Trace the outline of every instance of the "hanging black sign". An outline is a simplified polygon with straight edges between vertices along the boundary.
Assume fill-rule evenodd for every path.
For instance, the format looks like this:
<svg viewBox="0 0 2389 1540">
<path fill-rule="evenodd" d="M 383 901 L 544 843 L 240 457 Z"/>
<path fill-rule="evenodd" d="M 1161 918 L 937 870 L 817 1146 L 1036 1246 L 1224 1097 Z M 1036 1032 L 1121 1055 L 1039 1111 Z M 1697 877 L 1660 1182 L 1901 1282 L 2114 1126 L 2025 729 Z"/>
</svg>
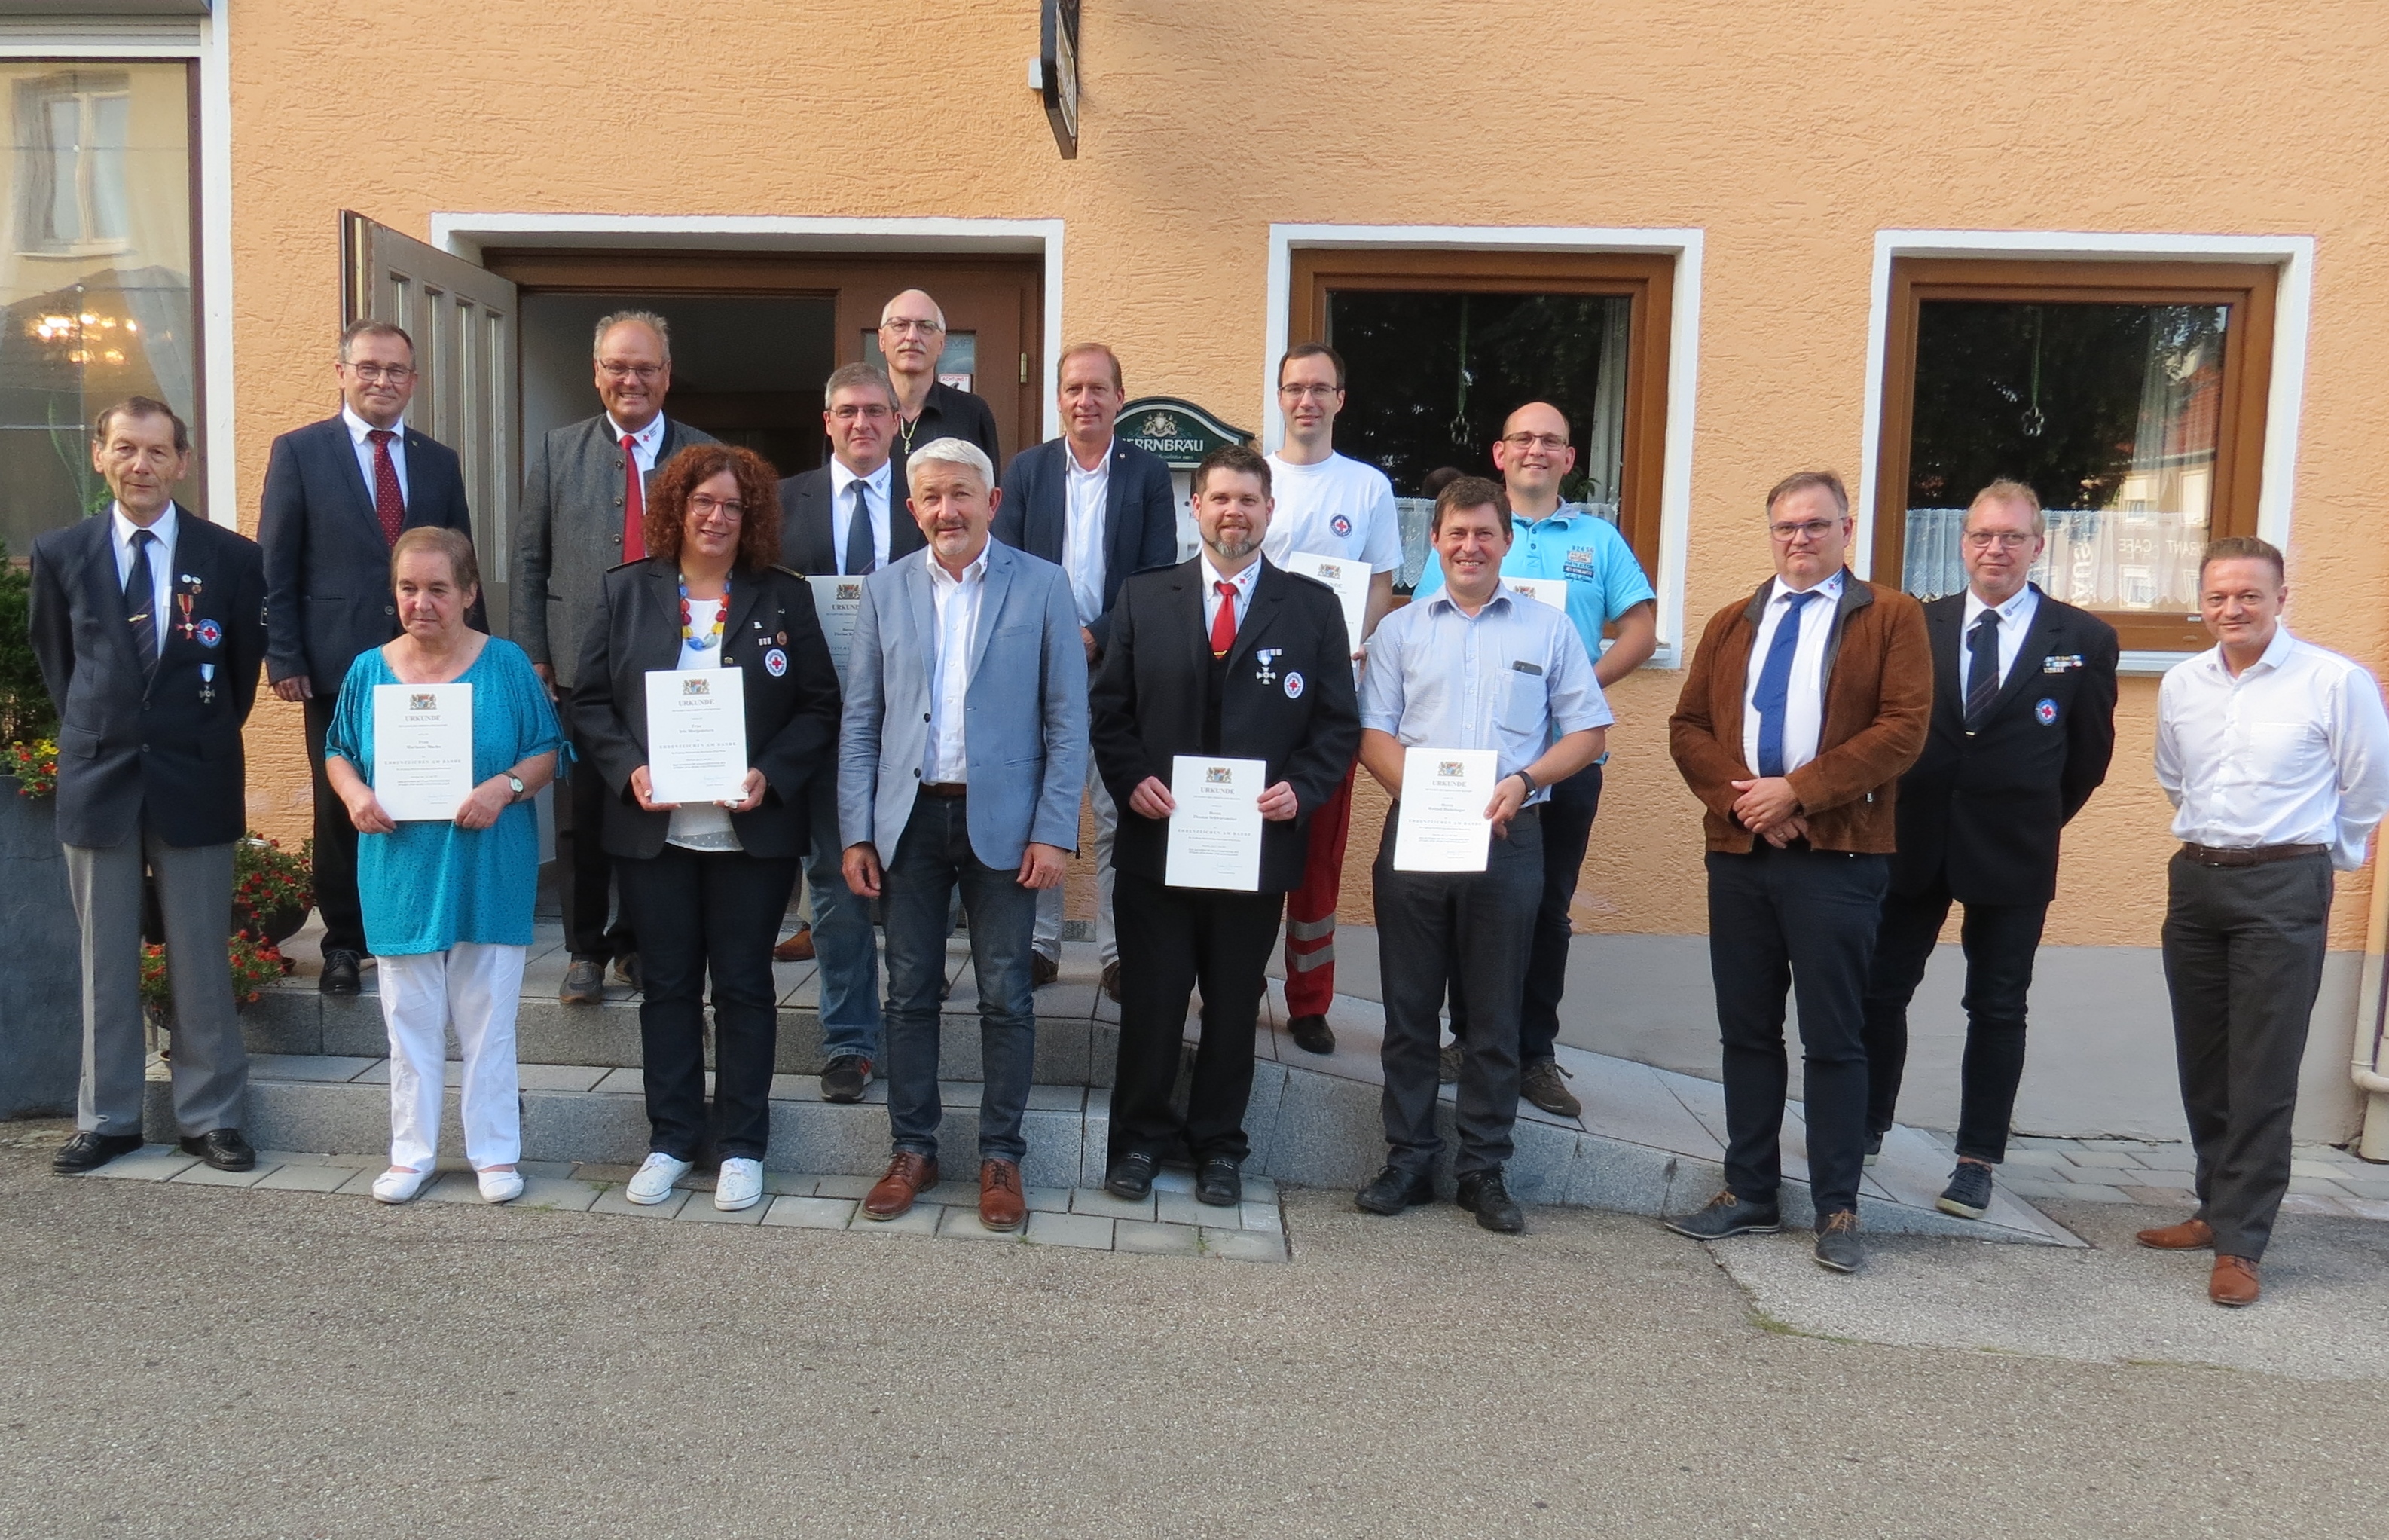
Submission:
<svg viewBox="0 0 2389 1540">
<path fill-rule="evenodd" d="M 1213 450 L 1230 444 L 1249 443 L 1252 434 L 1229 425 L 1202 407 L 1180 398 L 1152 395 L 1125 403 L 1116 421 L 1115 433 L 1120 439 L 1156 456 L 1174 469 L 1191 469 Z"/>
</svg>

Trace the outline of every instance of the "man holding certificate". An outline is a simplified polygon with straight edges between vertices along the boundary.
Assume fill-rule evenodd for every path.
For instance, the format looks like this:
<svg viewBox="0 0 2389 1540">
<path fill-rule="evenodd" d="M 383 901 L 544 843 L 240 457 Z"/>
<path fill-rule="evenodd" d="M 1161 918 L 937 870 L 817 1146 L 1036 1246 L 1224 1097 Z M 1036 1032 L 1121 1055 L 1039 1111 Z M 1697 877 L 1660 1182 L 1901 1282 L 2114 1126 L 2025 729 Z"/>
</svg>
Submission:
<svg viewBox="0 0 2389 1540">
<path fill-rule="evenodd" d="M 1309 821 L 1342 795 L 1361 735 L 1343 609 L 1334 591 L 1286 573 L 1260 554 L 1272 514 L 1270 463 L 1242 445 L 1212 451 L 1193 472 L 1192 495 L 1203 548 L 1190 562 L 1130 578 L 1113 609 L 1111 639 L 1091 693 L 1091 736 L 1097 768 L 1123 814 L 1115 848 L 1122 1017 L 1112 1110 L 1108 1191 L 1133 1201 L 1149 1192 L 1158 1164 L 1183 1146 L 1197 1165 L 1196 1198 L 1218 1207 L 1239 1203 L 1257 1019 L 1284 894 L 1303 882 Z M 1190 993 L 1199 982 L 1203 1002 L 1201 1039 L 1186 1112 L 1171 1106 Z"/>
<path fill-rule="evenodd" d="M 1433 1198 L 1440 1003 L 1448 978 L 1459 981 L 1472 1012 L 1457 1083 L 1458 1200 L 1486 1228 L 1517 1234 L 1525 1219 L 1502 1181 L 1519 1092 L 1520 1006 L 1543 878 L 1541 809 L 1552 784 L 1578 772 L 1603 752 L 1612 717 L 1582 641 L 1561 611 L 1503 589 L 1499 573 L 1513 536 L 1499 488 L 1481 478 L 1460 477 L 1437 496 L 1430 533 L 1446 579 L 1443 592 L 1389 614 L 1372 639 L 1363 685 L 1361 761 L 1395 798 L 1373 873 L 1386 1016 L 1383 1059 L 1388 1163 L 1357 1196 L 1361 1209 L 1388 1215 Z"/>
</svg>

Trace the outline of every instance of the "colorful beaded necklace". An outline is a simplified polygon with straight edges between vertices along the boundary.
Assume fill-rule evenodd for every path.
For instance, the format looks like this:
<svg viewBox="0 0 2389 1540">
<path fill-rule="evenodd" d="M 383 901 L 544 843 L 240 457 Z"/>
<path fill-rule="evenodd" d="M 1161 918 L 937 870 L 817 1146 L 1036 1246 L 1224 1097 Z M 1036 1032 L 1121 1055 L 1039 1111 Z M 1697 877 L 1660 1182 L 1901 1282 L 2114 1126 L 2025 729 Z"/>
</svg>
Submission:
<svg viewBox="0 0 2389 1540">
<path fill-rule="evenodd" d="M 693 634 L 690 597 L 684 575 L 679 584 L 681 635 L 684 645 L 702 651 L 719 646 L 724 634 L 730 591 L 730 580 L 725 574 L 721 598 L 708 635 L 700 638 Z"/>
</svg>

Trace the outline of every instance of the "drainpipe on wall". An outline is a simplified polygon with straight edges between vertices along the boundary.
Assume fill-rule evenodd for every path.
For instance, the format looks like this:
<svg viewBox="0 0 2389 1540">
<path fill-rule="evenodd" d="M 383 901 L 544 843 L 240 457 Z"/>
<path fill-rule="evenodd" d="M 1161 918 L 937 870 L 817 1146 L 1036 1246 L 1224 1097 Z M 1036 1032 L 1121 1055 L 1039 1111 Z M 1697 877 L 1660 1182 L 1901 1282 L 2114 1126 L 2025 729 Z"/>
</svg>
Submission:
<svg viewBox="0 0 2389 1540">
<path fill-rule="evenodd" d="M 2375 859 L 2365 956 L 2359 987 L 2351 1072 L 2355 1084 L 2368 1095 L 2368 1106 L 2357 1153 L 2367 1161 L 2389 1162 L 2389 1074 L 2383 1073 L 2382 1056 L 2385 1027 L 2389 1021 L 2389 871 L 2379 857 Z"/>
</svg>

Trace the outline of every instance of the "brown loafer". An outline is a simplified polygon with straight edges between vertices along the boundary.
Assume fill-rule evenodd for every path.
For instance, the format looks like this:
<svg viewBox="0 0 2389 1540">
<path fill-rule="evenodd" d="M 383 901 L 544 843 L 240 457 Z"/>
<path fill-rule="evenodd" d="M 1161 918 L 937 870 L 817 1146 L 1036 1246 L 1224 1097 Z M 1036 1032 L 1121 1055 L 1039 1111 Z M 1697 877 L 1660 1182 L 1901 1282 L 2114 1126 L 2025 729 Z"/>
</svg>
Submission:
<svg viewBox="0 0 2389 1540">
<path fill-rule="evenodd" d="M 781 963 L 794 963 L 815 959 L 816 953 L 811 932 L 809 927 L 803 927 L 775 946 L 773 953 L 773 961 Z"/>
<path fill-rule="evenodd" d="M 861 1204 L 863 1217 L 878 1222 L 899 1218 L 912 1208 L 919 1192 L 937 1186 L 939 1172 L 935 1158 L 901 1150 L 893 1156 L 885 1174 L 872 1188 Z"/>
<path fill-rule="evenodd" d="M 984 1228 L 1006 1233 L 1020 1228 L 1027 1214 L 1020 1167 L 1016 1162 L 1000 1159 L 983 1160 L 980 1172 L 979 1216 Z"/>
<path fill-rule="evenodd" d="M 2251 1259 L 2219 1254 L 2215 1261 L 2210 1277 L 2209 1293 L 2212 1302 L 2221 1306 L 2238 1308 L 2257 1303 L 2261 1290 L 2258 1264 Z"/>
<path fill-rule="evenodd" d="M 2163 1250 L 2192 1250 L 2209 1248 L 2213 1243 L 2213 1232 L 2210 1226 L 2202 1219 L 2192 1218 L 2174 1225 L 2138 1231 L 2136 1238 L 2142 1246 Z"/>
</svg>

